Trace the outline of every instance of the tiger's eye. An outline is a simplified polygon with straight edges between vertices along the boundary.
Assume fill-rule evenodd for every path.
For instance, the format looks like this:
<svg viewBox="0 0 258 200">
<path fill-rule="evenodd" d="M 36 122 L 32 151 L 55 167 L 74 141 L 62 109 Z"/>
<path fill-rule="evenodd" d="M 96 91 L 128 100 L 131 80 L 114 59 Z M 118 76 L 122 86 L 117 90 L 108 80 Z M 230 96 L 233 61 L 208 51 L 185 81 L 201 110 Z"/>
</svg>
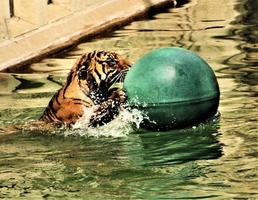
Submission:
<svg viewBox="0 0 258 200">
<path fill-rule="evenodd" d="M 78 74 L 79 78 L 85 80 L 87 76 L 87 70 L 85 66 L 81 66 L 83 67 L 79 70 Z"/>
<path fill-rule="evenodd" d="M 110 58 L 106 60 L 107 64 L 112 67 L 116 65 L 117 63 L 117 61 L 111 58 Z"/>
</svg>

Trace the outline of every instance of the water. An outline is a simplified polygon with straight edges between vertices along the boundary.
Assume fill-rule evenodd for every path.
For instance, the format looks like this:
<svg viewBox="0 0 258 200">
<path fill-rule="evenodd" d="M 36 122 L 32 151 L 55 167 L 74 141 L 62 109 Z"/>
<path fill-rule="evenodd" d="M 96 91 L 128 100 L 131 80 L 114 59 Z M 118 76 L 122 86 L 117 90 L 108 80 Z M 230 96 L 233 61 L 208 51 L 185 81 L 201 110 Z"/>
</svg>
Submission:
<svg viewBox="0 0 258 200">
<path fill-rule="evenodd" d="M 87 130 L 77 130 L 73 132 L 60 130 L 53 134 L 45 135 L 36 131 L 25 130 L 22 134 L 14 134 L 0 133 L 0 198 L 7 199 L 125 199 L 258 199 L 258 161 L 257 156 L 258 106 L 258 25 L 258 2 L 254 0 L 246 0 L 242 1 L 234 0 L 227 1 L 219 0 L 195 0 L 184 4 L 177 8 L 167 10 L 163 13 L 157 14 L 143 21 L 138 21 L 97 39 L 85 42 L 62 54 L 47 58 L 38 63 L 30 65 L 28 70 L 11 74 L 0 73 L 0 121 L 1 127 L 8 127 L 13 124 L 22 124 L 29 120 L 36 119 L 40 116 L 53 93 L 60 87 L 76 58 L 84 52 L 96 49 L 112 50 L 127 56 L 133 62 L 146 52 L 155 48 L 167 46 L 183 47 L 194 51 L 206 60 L 216 72 L 221 91 L 220 111 L 221 116 L 219 121 L 204 124 L 191 128 L 166 132 L 145 132 L 141 130 L 136 131 L 130 130 L 131 134 L 123 134 L 132 126 L 110 127 L 98 131 L 98 138 L 88 134 Z"/>
</svg>

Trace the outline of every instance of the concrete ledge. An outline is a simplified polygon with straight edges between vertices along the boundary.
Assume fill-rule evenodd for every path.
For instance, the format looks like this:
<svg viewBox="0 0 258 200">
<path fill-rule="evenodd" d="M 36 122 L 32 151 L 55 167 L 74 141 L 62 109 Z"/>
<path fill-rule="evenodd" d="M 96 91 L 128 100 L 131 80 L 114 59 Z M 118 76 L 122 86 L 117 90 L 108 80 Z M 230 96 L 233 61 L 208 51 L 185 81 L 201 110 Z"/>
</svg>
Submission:
<svg viewBox="0 0 258 200">
<path fill-rule="evenodd" d="M 117 26 L 121 26 L 132 21 L 136 17 L 144 14 L 154 7 L 163 6 L 170 4 L 172 5 L 173 1 L 171 0 L 104 0 L 93 5 L 84 10 L 63 18 L 60 20 L 46 25 L 35 30 L 7 41 L 0 43 L 0 71 L 13 71 L 17 69 L 21 66 L 43 58 L 48 55 L 56 52 L 77 42 L 82 38 L 89 37 L 111 29 Z"/>
</svg>

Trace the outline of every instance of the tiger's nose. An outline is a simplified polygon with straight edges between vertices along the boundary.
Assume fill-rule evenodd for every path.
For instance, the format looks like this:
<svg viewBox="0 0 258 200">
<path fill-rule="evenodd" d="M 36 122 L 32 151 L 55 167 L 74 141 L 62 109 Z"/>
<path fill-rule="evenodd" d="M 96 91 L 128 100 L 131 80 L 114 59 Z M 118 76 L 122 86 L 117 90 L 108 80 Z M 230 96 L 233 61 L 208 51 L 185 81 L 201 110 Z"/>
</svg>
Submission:
<svg viewBox="0 0 258 200">
<path fill-rule="evenodd" d="M 129 64 L 125 65 L 122 65 L 121 70 L 121 71 L 125 72 L 129 71 L 129 70 L 131 67 L 131 65 L 127 65 Z"/>
<path fill-rule="evenodd" d="M 126 68 L 131 68 L 132 67 L 131 63 L 127 61 L 127 62 L 122 63 L 123 69 L 125 68 L 128 69 Z"/>
</svg>

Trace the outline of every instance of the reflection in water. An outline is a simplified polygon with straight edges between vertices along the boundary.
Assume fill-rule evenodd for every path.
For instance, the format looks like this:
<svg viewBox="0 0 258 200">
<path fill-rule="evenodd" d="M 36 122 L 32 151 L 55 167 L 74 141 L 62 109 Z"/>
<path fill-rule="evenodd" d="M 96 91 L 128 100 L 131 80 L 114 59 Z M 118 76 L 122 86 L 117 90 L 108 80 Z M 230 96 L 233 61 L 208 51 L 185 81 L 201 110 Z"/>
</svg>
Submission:
<svg viewBox="0 0 258 200">
<path fill-rule="evenodd" d="M 128 138 L 98 138 L 100 139 L 90 138 L 62 137 L 54 136 L 46 138 L 39 135 L 18 135 L 0 138 L 1 142 L 0 167 L 1 174 L 0 179 L 1 198 L 18 192 L 22 196 L 33 197 L 33 195 L 49 196 L 53 198 L 60 197 L 76 197 L 76 192 L 78 192 L 86 198 L 97 198 L 96 195 L 100 193 L 102 198 L 107 197 L 111 198 L 124 192 L 124 198 L 127 198 L 128 192 L 137 199 L 140 198 L 145 187 L 150 187 L 157 188 L 146 195 L 152 195 L 161 187 L 155 183 L 159 181 L 163 189 L 160 194 L 162 196 L 171 195 L 168 190 L 183 183 L 186 184 L 191 178 L 202 176 L 207 171 L 196 163 L 190 163 L 194 160 L 201 160 L 216 159 L 221 156 L 221 147 L 218 142 L 216 126 L 207 124 L 195 129 L 189 129 L 163 133 L 148 133 L 134 134 Z M 19 146 L 15 143 L 19 140 Z M 40 191 L 38 195 L 35 191 Z"/>
<path fill-rule="evenodd" d="M 15 92 L 19 90 L 25 90 L 33 88 L 39 88 L 43 86 L 43 83 L 39 82 L 36 80 L 37 81 L 32 81 L 22 78 L 20 78 L 14 75 L 15 79 L 19 81 L 21 83 L 15 88 L 16 89 L 12 91 Z"/>
<path fill-rule="evenodd" d="M 45 198 L 54 199 L 61 198 L 110 199 L 196 199 L 258 199 L 257 176 L 257 136 L 258 126 L 257 85 L 258 49 L 257 42 L 258 34 L 257 27 L 258 15 L 256 11 L 258 7 L 257 1 L 194 0 L 177 8 L 170 9 L 165 13 L 157 14 L 144 21 L 136 21 L 121 29 L 106 35 L 102 38 L 97 38 L 80 44 L 73 49 L 31 65 L 21 73 L 10 74 L 0 73 L 0 125 L 23 123 L 28 120 L 38 118 L 52 95 L 60 86 L 75 61 L 82 53 L 96 49 L 111 50 L 127 56 L 130 60 L 134 61 L 151 49 L 167 46 L 174 46 L 187 48 L 196 52 L 208 62 L 216 72 L 221 92 L 221 100 L 219 109 L 221 113 L 220 122 L 203 125 L 191 129 L 177 130 L 162 133 L 154 132 L 135 132 L 126 137 L 118 138 L 71 137 L 34 135 L 29 130 L 21 134 L 5 136 L 0 136 L 0 198 L 17 198 L 22 197 L 34 199 Z"/>
<path fill-rule="evenodd" d="M 258 18 L 258 15 L 256 11 L 258 8 L 258 2 L 256 1 L 248 0 L 244 6 L 248 8 L 250 12 L 247 12 L 239 17 L 235 23 L 235 27 L 231 30 L 232 34 L 230 37 L 227 35 L 220 37 L 225 39 L 229 38 L 233 38 L 239 41 L 237 47 L 240 51 L 240 53 L 226 59 L 224 63 L 228 66 L 220 70 L 221 73 L 230 74 L 235 78 L 238 82 L 250 85 L 249 90 L 250 94 L 257 95 L 257 87 L 252 87 L 258 85 L 258 72 L 257 68 L 258 64 L 258 36 L 257 38 L 258 30 L 257 22 Z M 245 8 L 241 7 L 239 9 L 243 10 Z M 240 30 L 239 26 L 242 26 Z"/>
<path fill-rule="evenodd" d="M 131 149 L 129 155 L 134 155 L 133 160 L 146 167 L 151 166 L 167 166 L 175 164 L 180 164 L 195 160 L 202 160 L 215 159 L 219 158 L 222 154 L 222 147 L 217 139 L 218 131 L 216 125 L 212 123 L 209 125 L 201 125 L 196 129 L 192 129 L 178 130 L 166 132 L 149 132 L 145 134 L 141 133 L 139 136 L 140 140 L 140 144 L 137 149 L 135 145 L 133 145 L 133 149 Z"/>
</svg>

